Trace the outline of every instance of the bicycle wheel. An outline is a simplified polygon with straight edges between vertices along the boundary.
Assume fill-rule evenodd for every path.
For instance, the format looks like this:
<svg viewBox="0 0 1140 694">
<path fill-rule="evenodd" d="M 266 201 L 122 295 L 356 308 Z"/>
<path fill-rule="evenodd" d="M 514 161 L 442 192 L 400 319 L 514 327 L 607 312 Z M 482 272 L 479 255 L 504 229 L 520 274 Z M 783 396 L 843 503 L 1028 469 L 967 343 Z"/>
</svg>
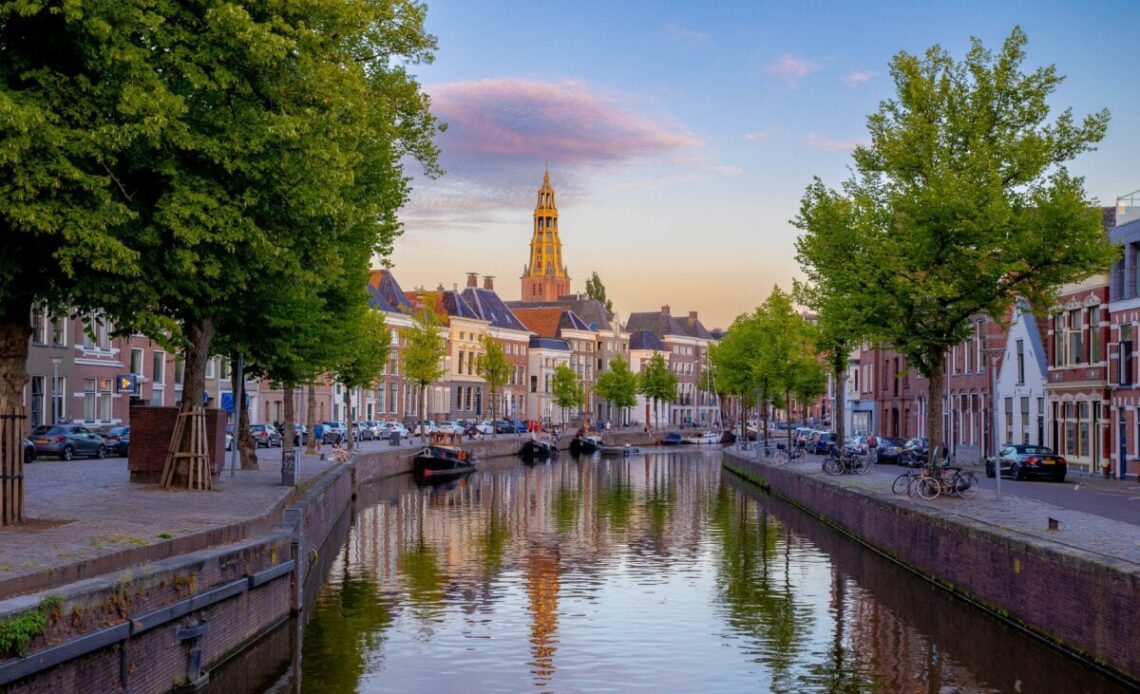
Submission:
<svg viewBox="0 0 1140 694">
<path fill-rule="evenodd" d="M 909 473 L 901 473 L 894 481 L 892 485 L 892 492 L 897 495 L 900 495 L 906 493 L 912 477 Z"/>
<path fill-rule="evenodd" d="M 839 461 L 841 459 L 829 457 L 823 461 L 823 471 L 830 475 L 837 476 L 843 473 L 844 465 Z"/>
<path fill-rule="evenodd" d="M 975 474 L 971 471 L 959 473 L 955 476 L 953 490 L 960 497 L 964 499 L 971 499 L 976 497 L 980 491 L 980 486 Z"/>
<path fill-rule="evenodd" d="M 917 492 L 920 497 L 927 500 L 931 500 L 937 498 L 941 491 L 941 484 L 937 479 L 930 477 L 923 477 L 918 480 L 916 487 Z"/>
<path fill-rule="evenodd" d="M 853 472 L 860 474 L 868 474 L 871 468 L 870 457 L 869 455 L 865 456 L 858 456 L 854 457 L 855 463 L 853 467 Z"/>
</svg>

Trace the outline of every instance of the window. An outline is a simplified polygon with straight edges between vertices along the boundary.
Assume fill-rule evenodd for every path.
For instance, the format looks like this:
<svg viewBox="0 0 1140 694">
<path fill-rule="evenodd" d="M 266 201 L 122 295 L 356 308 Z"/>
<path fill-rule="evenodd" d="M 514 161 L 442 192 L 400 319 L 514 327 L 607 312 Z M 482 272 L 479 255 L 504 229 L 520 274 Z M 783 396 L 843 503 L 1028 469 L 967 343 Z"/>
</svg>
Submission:
<svg viewBox="0 0 1140 694">
<path fill-rule="evenodd" d="M 45 420 L 45 388 L 46 376 L 32 376 L 30 383 L 30 401 L 29 414 L 31 427 L 35 428 L 44 424 Z"/>
<path fill-rule="evenodd" d="M 1020 339 L 1016 340 L 1017 377 L 1016 381 L 1018 385 L 1024 384 L 1025 380 L 1025 368 L 1024 341 Z"/>
<path fill-rule="evenodd" d="M 1005 423 L 1004 442 L 1011 442 L 1014 440 L 1013 435 L 1013 398 L 1009 397 L 1004 398 Z"/>
<path fill-rule="evenodd" d="M 1054 315 L 1053 338 L 1054 351 L 1053 356 L 1053 366 L 1061 366 L 1065 364 L 1064 351 L 1065 342 L 1064 339 L 1064 314 L 1060 313 Z"/>
<path fill-rule="evenodd" d="M 175 361 L 174 370 L 174 380 L 175 386 L 182 386 L 184 382 L 185 364 L 184 359 L 179 358 Z"/>
<path fill-rule="evenodd" d="M 389 412 L 394 413 L 398 412 L 397 406 L 398 384 L 392 381 L 389 385 Z"/>
<path fill-rule="evenodd" d="M 1101 335 L 1099 311 L 1099 307 L 1094 307 L 1090 309 L 1089 320 L 1089 363 L 1097 363 L 1102 362 Z"/>
<path fill-rule="evenodd" d="M 67 318 L 65 317 L 53 317 L 51 321 L 51 344 L 54 346 L 67 346 Z"/>
<path fill-rule="evenodd" d="M 1030 398 L 1026 397 L 1022 397 L 1020 400 L 1021 411 L 1020 411 L 1022 442 L 1025 443 L 1029 443 L 1029 420 Z"/>
<path fill-rule="evenodd" d="M 219 359 L 219 379 L 227 381 L 231 379 L 231 361 L 227 359 Z"/>
<path fill-rule="evenodd" d="M 1089 403 L 1087 401 L 1078 403 L 1079 435 L 1079 444 L 1080 456 L 1087 458 L 1089 455 L 1089 441 L 1090 443 L 1089 428 L 1090 424 L 1089 419 Z"/>
<path fill-rule="evenodd" d="M 34 343 L 39 345 L 46 344 L 47 338 L 47 321 L 46 316 L 41 307 L 36 306 L 31 315 L 30 323 L 32 330 L 32 334 L 31 338 Z"/>
<path fill-rule="evenodd" d="M 130 355 L 130 373 L 136 375 L 143 375 L 143 369 L 142 365 L 143 361 L 143 350 L 139 348 L 132 348 Z"/>
<path fill-rule="evenodd" d="M 84 380 L 84 422 L 96 422 L 97 389 L 96 379 L 90 378 Z"/>
<path fill-rule="evenodd" d="M 1119 358 L 1119 374 L 1118 383 L 1121 385 L 1131 385 L 1133 381 L 1132 344 L 1132 328 L 1131 324 L 1122 324 L 1120 327 Z"/>
<path fill-rule="evenodd" d="M 164 377 L 165 356 L 165 352 L 155 351 L 152 355 L 152 382 L 157 385 L 161 385 L 165 382 Z"/>
<path fill-rule="evenodd" d="M 1068 364 L 1078 364 L 1083 362 L 1082 339 L 1082 321 L 1080 309 L 1075 309 L 1069 313 L 1068 354 Z"/>
<path fill-rule="evenodd" d="M 215 378 L 215 374 L 216 368 L 215 364 L 216 360 L 214 359 L 207 359 L 205 366 L 205 379 L 211 379 Z"/>
</svg>

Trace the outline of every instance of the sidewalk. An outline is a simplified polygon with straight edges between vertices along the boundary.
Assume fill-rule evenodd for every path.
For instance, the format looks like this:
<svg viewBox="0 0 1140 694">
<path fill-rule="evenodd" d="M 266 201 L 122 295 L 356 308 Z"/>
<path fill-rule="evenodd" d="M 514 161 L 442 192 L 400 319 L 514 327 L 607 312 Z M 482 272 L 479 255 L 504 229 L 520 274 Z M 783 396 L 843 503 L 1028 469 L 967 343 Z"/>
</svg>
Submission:
<svg viewBox="0 0 1140 694">
<path fill-rule="evenodd" d="M 1140 573 L 1140 525 L 1125 523 L 1089 513 L 1062 508 L 1045 502 L 1003 493 L 1001 501 L 997 500 L 992 490 L 984 490 L 972 500 L 942 497 L 930 501 L 891 493 L 891 486 L 896 475 L 877 474 L 832 476 L 822 472 L 821 465 L 824 456 L 808 455 L 804 461 L 777 466 L 824 479 L 833 484 L 854 489 L 901 504 L 913 505 L 953 517 L 967 524 L 977 523 L 1020 536 L 1027 540 L 1097 557 L 1126 571 Z M 1066 484 L 1078 484 L 1091 488 L 1121 491 L 1122 482 L 1082 476 L 1069 479 Z M 733 447 L 736 454 L 754 461 L 754 449 L 742 452 Z M 962 466 L 984 477 L 984 467 Z M 1049 518 L 1059 521 L 1059 530 L 1049 530 Z M 894 471 L 892 466 L 875 466 L 880 470 Z"/>
<path fill-rule="evenodd" d="M 262 518 L 277 511 L 295 490 L 280 484 L 280 449 L 270 449 L 259 452 L 260 471 L 230 471 L 228 454 L 222 474 L 215 482 L 213 492 L 169 491 L 158 485 L 130 484 L 126 458 L 62 461 L 44 458 L 25 467 L 27 524 L 13 528 L 0 528 L 0 599 L 28 591 L 29 584 L 56 581 L 52 574 L 74 574 L 85 578 L 102 572 L 99 567 L 121 553 L 133 553 L 168 543 L 168 547 L 151 551 L 174 553 L 193 536 L 213 531 L 222 543 L 241 538 L 226 538 L 226 528 Z M 300 474 L 303 481 L 313 479 L 335 464 L 312 456 L 302 457 Z M 83 564 L 99 558 L 100 564 Z"/>
</svg>

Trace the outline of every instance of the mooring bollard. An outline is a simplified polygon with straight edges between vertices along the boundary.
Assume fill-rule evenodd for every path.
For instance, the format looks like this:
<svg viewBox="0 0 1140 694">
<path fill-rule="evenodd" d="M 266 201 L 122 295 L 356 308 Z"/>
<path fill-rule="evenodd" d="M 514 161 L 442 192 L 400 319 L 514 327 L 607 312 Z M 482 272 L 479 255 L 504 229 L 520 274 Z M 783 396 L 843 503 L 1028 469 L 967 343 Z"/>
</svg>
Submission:
<svg viewBox="0 0 1140 694">
<path fill-rule="evenodd" d="M 292 456 L 286 456 L 283 450 L 281 475 L 282 477 L 281 485 L 285 486 L 295 486 L 299 483 L 299 478 L 301 455 L 301 449 L 295 446 L 292 450 Z"/>
</svg>

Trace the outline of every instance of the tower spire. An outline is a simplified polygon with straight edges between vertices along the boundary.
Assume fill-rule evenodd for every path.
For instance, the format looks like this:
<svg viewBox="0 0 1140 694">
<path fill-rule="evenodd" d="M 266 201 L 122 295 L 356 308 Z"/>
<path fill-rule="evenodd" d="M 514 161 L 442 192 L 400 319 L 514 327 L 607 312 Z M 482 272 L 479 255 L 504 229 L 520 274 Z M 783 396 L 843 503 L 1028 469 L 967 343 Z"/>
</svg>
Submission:
<svg viewBox="0 0 1140 694">
<path fill-rule="evenodd" d="M 570 278 L 562 261 L 561 243 L 558 231 L 558 214 L 554 190 L 550 183 L 548 164 L 545 164 L 542 184 L 537 193 L 537 199 L 533 217 L 533 228 L 529 259 L 522 277 L 522 301 L 550 301 L 569 293 Z"/>
</svg>

